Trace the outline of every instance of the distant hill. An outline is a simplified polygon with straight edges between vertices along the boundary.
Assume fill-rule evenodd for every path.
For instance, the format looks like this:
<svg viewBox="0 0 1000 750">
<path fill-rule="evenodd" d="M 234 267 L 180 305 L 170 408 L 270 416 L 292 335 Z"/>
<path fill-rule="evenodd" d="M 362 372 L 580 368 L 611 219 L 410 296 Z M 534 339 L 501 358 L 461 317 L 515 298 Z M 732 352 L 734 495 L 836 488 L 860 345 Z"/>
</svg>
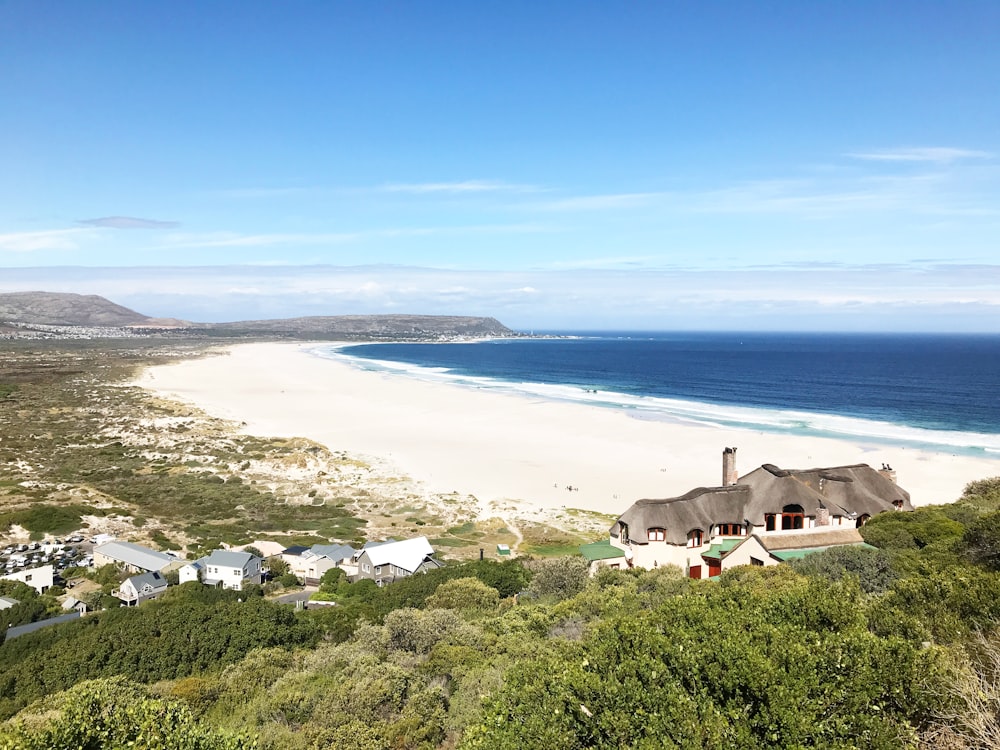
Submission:
<svg viewBox="0 0 1000 750">
<path fill-rule="evenodd" d="M 34 292 L 0 294 L 0 322 L 13 322 L 40 325 L 65 326 L 111 327 L 157 325 L 154 319 L 95 295 L 83 295 L 67 293 Z M 185 325 L 180 321 L 172 321 L 176 324 Z"/>
<path fill-rule="evenodd" d="M 515 333 L 494 318 L 483 317 L 411 315 L 360 315 L 322 316 L 212 324 L 206 326 L 214 331 L 309 336 L 342 336 L 352 338 L 368 337 L 373 338 L 439 336 L 509 336 Z"/>
<path fill-rule="evenodd" d="M 401 338 L 414 339 L 457 336 L 468 337 L 492 337 L 513 336 L 514 332 L 493 318 L 479 317 L 412 315 L 361 315 L 325 316 L 215 323 L 195 323 L 173 319 L 152 318 L 95 295 L 41 292 L 0 293 L 0 331 L 6 322 L 26 326 L 42 326 L 104 328 L 179 328 L 188 334 L 213 336 L 221 338 L 255 336 L 294 338 L 367 339 Z"/>
</svg>

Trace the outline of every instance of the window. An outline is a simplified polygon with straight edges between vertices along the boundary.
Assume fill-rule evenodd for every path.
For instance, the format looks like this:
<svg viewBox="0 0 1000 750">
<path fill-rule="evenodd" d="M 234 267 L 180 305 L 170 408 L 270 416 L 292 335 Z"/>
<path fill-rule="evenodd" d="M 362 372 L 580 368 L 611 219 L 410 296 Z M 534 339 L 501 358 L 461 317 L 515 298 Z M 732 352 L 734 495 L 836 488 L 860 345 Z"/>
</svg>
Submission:
<svg viewBox="0 0 1000 750">
<path fill-rule="evenodd" d="M 859 528 L 863 526 L 867 523 L 871 516 L 868 514 L 863 514 L 857 519 L 856 526 Z"/>
<path fill-rule="evenodd" d="M 903 507 L 903 500 L 899 499 L 893 501 L 893 505 L 897 510 L 901 510 Z"/>
<path fill-rule="evenodd" d="M 774 531 L 776 528 L 776 514 L 770 513 L 765 515 L 765 531 Z"/>
<path fill-rule="evenodd" d="M 804 512 L 802 506 L 798 505 L 786 505 L 782 510 L 782 530 L 804 529 Z"/>
<path fill-rule="evenodd" d="M 725 523 L 716 525 L 716 531 L 717 535 L 726 536 L 742 536 L 744 532 L 742 524 Z"/>
<path fill-rule="evenodd" d="M 703 545 L 703 531 L 700 529 L 696 529 L 689 532 L 688 537 L 688 547 L 698 547 Z"/>
<path fill-rule="evenodd" d="M 764 566 L 764 562 L 758 558 L 752 557 L 751 556 L 750 561 L 751 566 Z"/>
<path fill-rule="evenodd" d="M 366 563 L 365 562 L 362 566 L 362 568 L 363 572 L 368 573 L 372 572 L 371 571 L 370 565 Z"/>
<path fill-rule="evenodd" d="M 382 572 L 382 566 L 376 566 L 375 569 L 375 573 L 376 575 L 380 575 Z"/>
<path fill-rule="evenodd" d="M 647 533 L 648 541 L 665 541 L 665 529 L 661 528 L 651 528 L 647 529 Z"/>
<path fill-rule="evenodd" d="M 629 532 L 627 524 L 620 522 L 621 533 L 620 534 L 620 539 L 623 544 L 629 543 Z"/>
</svg>

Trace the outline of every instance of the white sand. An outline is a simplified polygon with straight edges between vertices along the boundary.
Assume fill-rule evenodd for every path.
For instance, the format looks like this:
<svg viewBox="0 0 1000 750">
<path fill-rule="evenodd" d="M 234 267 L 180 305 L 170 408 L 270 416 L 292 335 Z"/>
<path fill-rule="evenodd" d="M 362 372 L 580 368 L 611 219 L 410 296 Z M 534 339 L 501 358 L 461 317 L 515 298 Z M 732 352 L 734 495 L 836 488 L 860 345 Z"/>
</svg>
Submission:
<svg viewBox="0 0 1000 750">
<path fill-rule="evenodd" d="M 694 426 L 639 420 L 612 409 L 549 401 L 422 381 L 410 377 L 361 371 L 345 364 L 311 355 L 300 344 L 248 344 L 231 347 L 228 354 L 151 368 L 138 383 L 163 395 L 191 403 L 209 414 L 245 423 L 244 431 L 261 436 L 310 438 L 336 451 L 385 459 L 432 492 L 467 492 L 481 501 L 510 500 L 523 507 L 545 508 L 576 507 L 618 515 L 638 498 L 675 496 L 697 487 L 720 484 L 722 447 L 738 446 L 737 465 L 741 475 L 766 462 L 793 469 L 863 463 L 878 467 L 884 461 L 897 470 L 899 484 L 910 492 L 915 504 L 949 502 L 959 497 L 967 481 L 1000 475 L 1000 459 L 994 460 L 828 439 L 767 434 L 755 431 Z"/>
</svg>

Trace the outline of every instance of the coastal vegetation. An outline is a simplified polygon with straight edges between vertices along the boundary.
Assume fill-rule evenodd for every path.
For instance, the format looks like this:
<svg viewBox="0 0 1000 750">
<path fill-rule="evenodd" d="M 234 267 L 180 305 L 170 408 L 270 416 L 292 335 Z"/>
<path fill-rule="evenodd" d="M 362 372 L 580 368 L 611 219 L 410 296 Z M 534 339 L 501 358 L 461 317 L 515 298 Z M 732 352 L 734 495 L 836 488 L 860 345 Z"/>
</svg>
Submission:
<svg viewBox="0 0 1000 750">
<path fill-rule="evenodd" d="M 507 748 L 540 747 L 793 748 L 995 748 L 1000 712 L 1000 478 L 972 482 L 956 502 L 875 516 L 861 531 L 871 548 L 831 549 L 776 568 L 738 568 L 711 580 L 687 580 L 678 569 L 588 571 L 581 557 L 570 554 L 590 519 L 473 519 L 460 496 L 443 496 L 430 505 L 401 480 L 386 482 L 376 466 L 308 441 L 251 437 L 180 404 L 158 400 L 126 383 L 139 365 L 198 355 L 203 345 L 133 341 L 12 344 L 0 367 L 0 528 L 40 538 L 74 528 L 117 531 L 164 546 L 198 553 L 219 543 L 271 538 L 290 544 L 326 540 L 360 541 L 370 534 L 427 534 L 451 560 L 445 567 L 379 588 L 370 581 L 351 583 L 338 571 L 323 576 L 319 597 L 333 605 L 300 611 L 268 599 L 258 586 L 236 594 L 187 583 L 138 608 L 107 609 L 0 644 L 0 748 L 124 747 L 141 736 L 143 746 L 158 748 Z M 55 590 L 42 595 L 18 584 L 3 584 L 0 593 L 20 603 L 1 612 L 3 626 L 32 622 L 60 611 Z M 101 568 L 72 590 L 99 604 L 120 578 Z M 514 561 L 474 560 L 479 548 L 520 541 Z"/>
<path fill-rule="evenodd" d="M 454 564 L 380 588 L 369 581 L 350 584 L 339 572 L 325 576 L 321 588 L 336 606 L 300 612 L 263 600 L 255 589 L 241 596 L 187 584 L 139 608 L 108 611 L 16 639 L 0 648 L 0 713 L 11 718 L 0 730 L 0 746 L 18 747 L 27 725 L 51 728 L 71 711 L 41 713 L 55 694 L 60 707 L 106 694 L 108 680 L 129 679 L 116 705 L 169 706 L 179 725 L 218 741 L 269 748 L 612 747 L 883 748 L 988 747 L 974 738 L 1000 707 L 995 659 L 1000 650 L 1000 574 L 977 561 L 976 524 L 998 510 L 999 500 L 981 503 L 969 492 L 959 502 L 923 511 L 956 515 L 962 508 L 977 507 L 957 535 L 916 546 L 902 533 L 876 549 L 827 550 L 789 566 L 733 569 L 715 580 L 687 580 L 678 569 L 603 570 L 592 579 L 579 557 Z M 906 514 L 892 514 L 865 532 L 870 538 L 915 525 Z M 108 718 L 108 712 L 95 711 L 76 731 Z"/>
<path fill-rule="evenodd" d="M 358 457 L 302 439 L 266 439 L 244 434 L 237 424 L 213 418 L 177 402 L 161 399 L 128 383 L 142 367 L 216 352 L 201 341 L 130 339 L 119 341 L 6 341 L 0 377 L 0 536 L 22 528 L 33 540 L 77 531 L 115 533 L 163 548 L 194 552 L 269 538 L 286 545 L 324 543 L 332 539 L 359 544 L 369 538 L 426 535 L 450 557 L 471 558 L 483 547 L 514 543 L 519 539 L 502 518 L 472 518 L 473 499 L 456 495 L 425 496 L 410 481 Z M 559 521 L 559 528 L 536 521 L 525 535 L 534 552 L 544 554 L 571 549 L 604 521 L 584 516 Z"/>
</svg>

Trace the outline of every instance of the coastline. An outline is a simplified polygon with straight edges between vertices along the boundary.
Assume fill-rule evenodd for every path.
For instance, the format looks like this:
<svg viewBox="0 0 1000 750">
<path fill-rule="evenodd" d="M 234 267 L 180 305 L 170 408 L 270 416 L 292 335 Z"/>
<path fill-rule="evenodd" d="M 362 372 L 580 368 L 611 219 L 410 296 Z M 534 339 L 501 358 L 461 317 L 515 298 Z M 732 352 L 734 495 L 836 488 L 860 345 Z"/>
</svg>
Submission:
<svg viewBox="0 0 1000 750">
<path fill-rule="evenodd" d="M 765 463 L 799 469 L 860 463 L 891 464 L 916 505 L 954 501 L 969 481 L 1000 475 L 1000 460 L 832 438 L 772 434 L 754 430 L 637 419 L 618 411 L 509 393 L 480 390 L 354 367 L 341 361 L 308 353 L 317 343 L 254 343 L 231 346 L 219 355 L 153 367 L 144 372 L 135 384 L 168 398 L 188 402 L 211 415 L 235 421 L 247 433 L 262 436 L 309 438 L 337 451 L 385 463 L 429 492 L 473 495 L 483 506 L 502 504 L 524 512 L 578 508 L 617 516 L 639 498 L 678 496 L 697 486 L 715 486 L 721 481 L 721 450 L 728 445 L 738 447 L 737 468 L 742 475 Z"/>
</svg>

